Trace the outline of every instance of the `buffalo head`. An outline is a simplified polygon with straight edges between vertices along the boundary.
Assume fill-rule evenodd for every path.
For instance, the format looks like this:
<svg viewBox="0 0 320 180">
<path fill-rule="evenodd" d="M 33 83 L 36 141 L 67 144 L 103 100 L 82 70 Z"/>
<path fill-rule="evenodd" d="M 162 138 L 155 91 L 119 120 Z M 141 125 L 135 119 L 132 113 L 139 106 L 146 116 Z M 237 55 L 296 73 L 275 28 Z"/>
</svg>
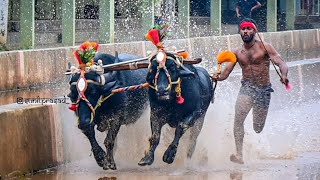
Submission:
<svg viewBox="0 0 320 180">
<path fill-rule="evenodd" d="M 94 117 L 96 108 L 99 104 L 100 97 L 101 97 L 108 93 L 111 94 L 111 90 L 116 84 L 116 77 L 117 71 L 110 71 L 104 72 L 102 65 L 103 65 L 102 61 L 95 58 L 96 64 L 88 68 L 78 69 L 74 67 L 71 68 L 72 76 L 69 83 L 70 87 L 70 92 L 67 96 L 71 99 L 72 105 L 70 109 L 75 111 L 80 121 L 78 122 L 91 122 Z M 108 63 L 116 63 L 119 58 L 111 56 L 108 58 Z M 81 123 L 79 125 L 80 129 L 84 128 Z"/>
<path fill-rule="evenodd" d="M 183 65 L 181 57 L 171 53 L 168 53 L 160 49 L 150 60 L 149 70 L 146 79 L 150 87 L 155 91 L 156 95 L 159 100 L 168 100 L 176 97 L 177 93 L 181 93 L 180 85 L 182 77 L 187 77 L 195 74 Z"/>
</svg>

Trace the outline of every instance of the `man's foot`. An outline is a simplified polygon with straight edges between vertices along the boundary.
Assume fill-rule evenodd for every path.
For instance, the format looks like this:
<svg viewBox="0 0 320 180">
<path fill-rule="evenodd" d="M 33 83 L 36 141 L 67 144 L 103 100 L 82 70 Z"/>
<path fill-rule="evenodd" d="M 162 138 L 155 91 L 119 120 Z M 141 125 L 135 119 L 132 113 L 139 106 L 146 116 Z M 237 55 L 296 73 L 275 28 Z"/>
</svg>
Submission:
<svg viewBox="0 0 320 180">
<path fill-rule="evenodd" d="M 235 162 L 233 163 L 244 164 L 243 158 L 241 156 L 232 154 L 230 157 L 230 161 Z"/>
</svg>

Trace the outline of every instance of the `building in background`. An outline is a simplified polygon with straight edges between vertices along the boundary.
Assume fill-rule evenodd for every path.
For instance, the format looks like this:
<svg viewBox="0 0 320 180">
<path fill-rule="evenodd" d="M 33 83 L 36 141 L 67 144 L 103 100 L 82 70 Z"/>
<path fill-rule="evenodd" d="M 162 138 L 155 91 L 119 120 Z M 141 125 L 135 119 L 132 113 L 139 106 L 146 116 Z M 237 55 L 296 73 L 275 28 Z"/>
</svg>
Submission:
<svg viewBox="0 0 320 180">
<path fill-rule="evenodd" d="M 35 12 L 34 18 L 35 20 L 35 42 L 42 47 L 47 44 L 58 44 L 62 42 L 61 38 L 62 18 L 62 0 L 34 0 Z M 142 17 L 142 13 L 141 9 L 142 5 L 145 0 L 115 0 L 114 22 L 115 30 L 115 42 L 134 41 L 144 40 L 141 35 Z M 320 0 L 277 0 L 277 19 L 276 30 L 282 31 L 287 29 L 286 20 L 286 2 L 290 2 L 295 1 L 295 12 L 294 29 L 320 28 L 319 3 Z M 75 17 L 76 23 L 75 27 L 76 35 L 76 41 L 81 42 L 86 39 L 99 41 L 98 33 L 99 31 L 99 5 L 101 0 L 77 0 L 75 3 Z M 190 0 L 190 37 L 209 36 L 214 35 L 210 28 L 210 14 L 211 0 Z M 20 4 L 22 0 L 8 0 L 9 4 L 8 13 L 8 43 L 13 45 L 19 43 L 20 21 Z M 221 0 L 221 23 L 223 27 L 222 34 L 229 34 L 238 33 L 235 27 L 238 22 L 235 11 L 235 6 L 238 0 Z M 267 31 L 267 0 L 258 0 L 262 4 L 261 8 L 253 13 L 253 17 L 258 23 L 260 31 Z M 169 0 L 159 0 L 153 1 L 155 7 L 154 18 L 161 16 L 161 4 Z M 178 7 L 179 0 L 170 0 L 171 2 L 175 2 L 175 9 L 178 12 L 182 9 Z M 172 39 L 178 37 L 173 33 Z M 178 13 L 173 13 L 177 16 Z"/>
</svg>

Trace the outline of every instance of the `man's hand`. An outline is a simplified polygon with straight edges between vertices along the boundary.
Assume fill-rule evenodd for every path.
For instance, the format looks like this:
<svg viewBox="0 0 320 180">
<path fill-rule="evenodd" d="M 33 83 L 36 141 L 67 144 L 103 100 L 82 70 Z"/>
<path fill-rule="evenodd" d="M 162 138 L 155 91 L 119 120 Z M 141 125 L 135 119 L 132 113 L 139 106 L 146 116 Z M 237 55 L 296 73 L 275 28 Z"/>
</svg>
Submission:
<svg viewBox="0 0 320 180">
<path fill-rule="evenodd" d="M 220 73 L 215 73 L 212 75 L 212 79 L 215 81 L 219 81 L 220 77 Z"/>
<path fill-rule="evenodd" d="M 282 84 L 283 83 L 284 85 L 288 85 L 289 81 L 287 77 L 286 76 L 282 76 L 280 80 Z"/>
</svg>

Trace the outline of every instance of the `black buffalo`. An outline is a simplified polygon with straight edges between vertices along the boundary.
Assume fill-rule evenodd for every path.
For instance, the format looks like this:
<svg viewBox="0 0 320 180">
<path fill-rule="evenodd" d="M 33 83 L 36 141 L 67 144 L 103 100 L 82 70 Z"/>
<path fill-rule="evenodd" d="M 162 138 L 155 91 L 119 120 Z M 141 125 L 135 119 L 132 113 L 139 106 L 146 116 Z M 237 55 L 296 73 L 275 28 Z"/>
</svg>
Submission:
<svg viewBox="0 0 320 180">
<path fill-rule="evenodd" d="M 188 150 L 187 157 L 191 158 L 195 148 L 197 138 L 200 133 L 208 107 L 213 96 L 213 85 L 209 74 L 204 68 L 186 64 L 182 65 L 179 57 L 173 54 L 166 53 L 166 55 L 158 56 L 154 56 L 151 60 L 147 77 L 147 81 L 150 85 L 148 92 L 151 109 L 150 122 L 151 120 L 151 130 L 152 134 L 150 140 L 150 147 L 143 158 L 140 160 L 139 165 L 151 165 L 154 160 L 154 152 L 160 141 L 161 129 L 167 122 L 172 128 L 176 128 L 174 139 L 165 152 L 163 156 L 163 161 L 170 164 L 174 161 L 179 141 L 188 128 L 194 127 L 191 133 L 191 144 Z M 184 102 L 177 103 L 177 97 L 179 90 L 179 80 L 180 82 L 181 92 Z"/>
<path fill-rule="evenodd" d="M 145 78 L 147 74 L 147 70 L 140 69 L 142 70 L 128 71 L 111 71 L 104 74 L 99 74 L 94 71 L 89 71 L 84 74 L 87 84 L 84 94 L 84 98 L 80 97 L 78 92 L 77 83 L 80 77 L 80 73 L 76 73 L 71 77 L 70 84 L 71 93 L 68 95 L 73 103 L 77 102 L 77 109 L 76 113 L 79 119 L 78 127 L 86 135 L 90 142 L 95 159 L 98 165 L 106 169 L 116 169 L 116 165 L 114 161 L 113 154 L 114 142 L 121 125 L 125 124 L 134 123 L 140 116 L 146 107 L 145 105 L 147 101 L 147 90 L 144 89 L 111 94 L 112 90 L 117 88 L 140 84 L 145 82 Z M 120 54 L 118 58 L 114 56 L 106 54 L 97 54 L 94 59 L 96 63 L 100 58 L 104 65 L 114 63 L 121 62 L 137 58 L 137 56 L 125 54 L 123 55 Z M 108 131 L 104 143 L 106 149 L 106 153 L 99 145 L 95 137 L 94 125 L 97 125 L 97 129 L 102 132 L 104 131 Z M 100 98 L 105 98 L 101 105 L 97 104 Z"/>
</svg>

